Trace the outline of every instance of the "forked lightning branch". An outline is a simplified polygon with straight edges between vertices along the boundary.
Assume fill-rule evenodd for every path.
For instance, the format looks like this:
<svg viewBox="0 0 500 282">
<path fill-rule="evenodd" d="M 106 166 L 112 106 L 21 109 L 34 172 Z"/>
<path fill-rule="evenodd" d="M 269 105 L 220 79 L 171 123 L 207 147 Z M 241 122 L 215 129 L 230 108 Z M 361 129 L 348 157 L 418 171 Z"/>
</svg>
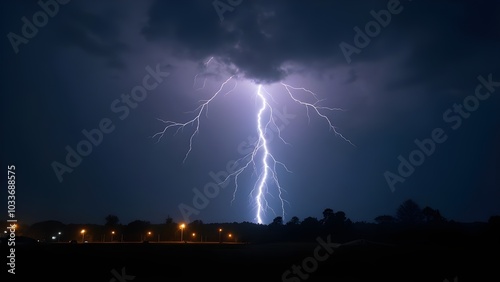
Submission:
<svg viewBox="0 0 500 282">
<path fill-rule="evenodd" d="M 285 164 L 276 158 L 271 150 L 268 137 L 270 131 L 275 131 L 283 144 L 288 144 L 282 137 L 280 130 L 273 114 L 274 109 L 270 101 L 276 101 L 263 85 L 257 84 L 255 88 L 255 94 L 260 106 L 256 110 L 256 123 L 254 128 L 257 132 L 258 137 L 252 151 L 240 158 L 236 163 L 240 164 L 237 169 L 217 185 L 224 188 L 230 180 L 234 182 L 233 200 L 240 187 L 239 179 L 245 171 L 252 169 L 257 178 L 249 194 L 255 210 L 255 221 L 260 224 L 264 223 L 264 216 L 267 211 L 272 211 L 276 216 L 276 207 L 272 207 L 268 200 L 268 196 L 279 199 L 279 206 L 280 214 L 284 220 L 286 216 L 285 205 L 288 201 L 283 197 L 285 190 L 278 177 L 278 167 L 290 172 Z M 159 120 L 165 124 L 164 129 L 151 136 L 159 141 L 170 129 L 176 132 L 183 130 L 188 126 L 195 128 L 189 139 L 188 148 L 183 161 L 185 162 L 193 148 L 193 140 L 199 132 L 202 118 L 206 115 L 209 104 L 213 103 L 222 93 L 227 94 L 237 88 L 237 75 L 231 75 L 221 84 L 217 91 L 211 95 L 209 99 L 202 100 L 200 105 L 193 111 L 194 117 L 184 122 L 165 120 Z M 339 108 L 332 108 L 319 105 L 321 101 L 313 91 L 300 87 L 295 87 L 284 83 L 280 83 L 290 101 L 305 108 L 308 119 L 311 113 L 322 119 L 327 125 L 329 129 L 345 141 L 354 146 L 354 144 L 337 130 L 326 113 L 333 111 L 344 111 Z M 304 101 L 296 97 L 295 93 L 300 91 L 311 97 L 312 102 Z M 207 67 L 210 62 L 217 63 L 212 56 L 203 66 Z M 202 88 L 204 88 L 206 82 L 205 78 Z M 199 75 L 195 75 L 195 81 Z"/>
</svg>

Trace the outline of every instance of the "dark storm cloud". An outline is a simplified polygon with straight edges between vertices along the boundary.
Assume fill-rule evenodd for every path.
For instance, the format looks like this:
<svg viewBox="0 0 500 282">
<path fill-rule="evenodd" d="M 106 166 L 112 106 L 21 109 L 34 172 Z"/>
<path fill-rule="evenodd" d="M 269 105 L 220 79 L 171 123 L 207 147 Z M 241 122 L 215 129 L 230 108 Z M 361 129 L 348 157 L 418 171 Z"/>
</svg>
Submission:
<svg viewBox="0 0 500 282">
<path fill-rule="evenodd" d="M 500 45 L 500 35 L 498 31 L 500 27 L 500 20 L 497 16 L 500 12 L 500 2 L 486 0 L 473 3 L 469 1 L 442 1 L 429 5 L 420 5 L 412 2 L 412 8 L 402 12 L 398 23 L 388 28 L 393 28 L 400 32 L 401 38 L 392 46 L 407 47 L 411 50 L 410 54 L 402 64 L 403 69 L 412 69 L 412 75 L 403 80 L 398 81 L 397 84 L 405 87 L 424 82 L 436 91 L 446 91 L 450 87 L 467 87 L 467 81 L 481 73 L 495 72 L 499 69 L 495 59 L 498 55 L 498 49 Z M 496 32 L 491 32 L 494 28 Z"/>
<path fill-rule="evenodd" d="M 56 31 L 58 40 L 63 44 L 79 48 L 88 54 L 96 57 L 105 59 L 110 67 L 119 68 L 125 68 L 125 63 L 122 56 L 128 51 L 128 47 L 120 38 L 122 31 L 120 24 L 123 20 L 117 10 L 109 9 L 102 11 L 97 11 L 90 9 L 86 9 L 77 3 L 68 7 L 66 11 L 61 15 L 62 21 L 57 27 Z"/>
<path fill-rule="evenodd" d="M 247 78 L 267 82 L 278 81 L 294 71 L 286 66 L 293 64 L 318 67 L 336 64 L 346 64 L 346 59 L 339 46 L 342 41 L 354 46 L 355 25 L 363 30 L 368 22 L 373 20 L 370 10 L 377 12 L 388 7 L 389 1 L 285 1 L 243 1 L 232 10 L 224 12 L 224 20 L 220 21 L 218 14 L 211 1 L 155 1 L 149 10 L 149 21 L 142 31 L 148 40 L 165 42 L 176 54 L 188 59 L 198 61 L 209 56 L 216 56 L 221 60 L 233 64 Z M 391 16 L 390 22 L 386 27 L 382 27 L 379 35 L 371 39 L 371 43 L 358 54 L 352 54 L 353 62 L 369 61 L 386 58 L 396 54 L 399 50 L 416 47 L 423 47 L 419 53 L 410 54 L 406 67 L 412 68 L 416 80 L 420 79 L 419 75 L 428 75 L 429 68 L 437 74 L 442 72 L 444 66 L 436 67 L 441 62 L 447 64 L 458 58 L 463 61 L 478 54 L 471 53 L 478 41 L 488 40 L 498 46 L 499 3 L 494 1 L 483 1 L 479 4 L 463 1 L 446 1 L 434 2 L 430 5 L 415 1 L 393 1 L 398 4 L 400 12 Z M 487 54 L 490 50 L 481 50 Z"/>
<path fill-rule="evenodd" d="M 308 2 L 300 1 L 287 1 L 286 6 L 280 1 L 244 1 L 230 13 L 226 12 L 224 19 L 221 23 L 215 9 L 210 1 L 179 1 L 173 2 L 157 1 L 150 8 L 148 25 L 142 31 L 148 40 L 161 41 L 175 47 L 174 52 L 192 60 L 198 60 L 211 56 L 216 56 L 221 60 L 235 65 L 246 78 L 269 82 L 280 80 L 287 75 L 286 63 L 303 62 L 314 63 L 333 56 L 340 60 L 338 48 L 339 38 L 335 35 L 352 32 L 335 23 L 340 18 L 346 18 L 346 8 L 341 9 L 339 4 L 323 1 Z M 355 7 L 351 5 L 347 10 L 354 12 Z"/>
</svg>

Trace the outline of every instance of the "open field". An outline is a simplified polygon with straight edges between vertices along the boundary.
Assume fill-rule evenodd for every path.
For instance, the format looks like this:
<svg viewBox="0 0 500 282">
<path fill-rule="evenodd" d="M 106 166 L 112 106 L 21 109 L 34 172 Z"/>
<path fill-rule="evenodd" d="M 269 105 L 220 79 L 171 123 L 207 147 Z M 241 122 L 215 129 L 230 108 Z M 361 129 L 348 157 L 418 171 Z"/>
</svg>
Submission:
<svg viewBox="0 0 500 282">
<path fill-rule="evenodd" d="M 35 280 L 58 281 L 237 281 L 435 281 L 441 282 L 447 279 L 452 282 L 455 276 L 460 281 L 498 281 L 499 248 L 478 247 L 466 242 L 461 246 L 450 247 L 412 246 L 400 247 L 359 243 L 340 246 L 332 244 L 326 248 L 317 242 L 302 243 L 245 244 L 159 243 L 88 243 L 84 244 L 50 243 L 16 249 L 16 277 L 18 281 L 30 281 L 26 277 L 35 277 Z M 293 265 L 301 266 L 302 274 L 293 274 Z M 291 270 L 284 278 L 282 273 Z M 5 248 L 2 253 L 7 254 Z"/>
</svg>

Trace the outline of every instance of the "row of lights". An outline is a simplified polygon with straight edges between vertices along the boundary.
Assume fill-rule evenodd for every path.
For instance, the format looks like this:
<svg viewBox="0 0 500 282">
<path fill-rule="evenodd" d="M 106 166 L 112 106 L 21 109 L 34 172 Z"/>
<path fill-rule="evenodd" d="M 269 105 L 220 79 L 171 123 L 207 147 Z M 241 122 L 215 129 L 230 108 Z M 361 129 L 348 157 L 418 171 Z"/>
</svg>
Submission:
<svg viewBox="0 0 500 282">
<path fill-rule="evenodd" d="M 183 241 L 183 230 L 185 229 L 186 225 L 183 223 L 179 225 L 179 226 L 181 230 L 181 241 Z M 86 231 L 87 230 L 83 229 L 79 232 L 82 234 L 82 242 L 86 241 L 85 240 L 85 235 Z M 221 243 L 222 237 L 222 228 L 219 228 L 219 240 Z M 113 241 L 113 236 L 115 235 L 115 231 L 111 231 L 111 241 Z M 60 232 L 58 232 L 58 235 L 57 238 L 59 242 L 62 233 Z M 230 233 L 229 232 L 228 236 L 231 240 L 232 237 L 232 234 Z M 152 233 L 150 230 L 147 234 L 151 237 Z M 192 235 L 193 238 L 196 237 L 196 233 L 193 232 Z M 52 240 L 56 240 L 56 236 L 52 236 Z M 16 226 L 13 228 L 17 228 L 17 224 L 13 226 Z M 7 231 L 4 232 L 7 233 Z"/>
<path fill-rule="evenodd" d="M 183 241 L 183 230 L 185 229 L 186 225 L 183 223 L 179 225 L 181 232 L 181 241 Z M 82 229 L 80 233 L 82 234 L 82 242 L 86 241 L 84 240 L 86 231 L 85 229 L 84 229 Z M 219 241 L 223 240 L 222 239 L 222 228 L 219 228 Z M 111 237 L 111 241 L 113 241 L 113 237 L 115 233 L 115 231 L 111 231 L 112 236 Z M 228 236 L 231 240 L 232 237 L 232 234 L 230 233 L 229 232 Z M 152 232 L 150 231 L 147 233 L 149 237 L 150 236 L 152 235 Z M 193 232 L 192 235 L 193 238 L 196 237 L 196 233 Z M 61 232 L 58 232 L 58 239 L 60 239 Z M 53 236 L 52 239 L 54 240 L 56 239 L 55 237 L 57 236 Z"/>
</svg>

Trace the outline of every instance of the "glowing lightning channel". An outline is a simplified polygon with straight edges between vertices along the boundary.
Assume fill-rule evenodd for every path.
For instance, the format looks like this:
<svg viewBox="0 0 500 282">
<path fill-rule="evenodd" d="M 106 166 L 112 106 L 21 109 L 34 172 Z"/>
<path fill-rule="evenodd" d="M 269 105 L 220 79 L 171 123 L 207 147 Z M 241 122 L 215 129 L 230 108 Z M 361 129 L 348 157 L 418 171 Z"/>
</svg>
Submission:
<svg viewBox="0 0 500 282">
<path fill-rule="evenodd" d="M 261 85 L 258 85 L 257 95 L 261 101 L 262 105 L 257 115 L 257 120 L 258 140 L 254 150 L 251 154 L 250 161 L 242 168 L 245 169 L 251 161 L 254 165 L 254 171 L 256 166 L 254 158 L 260 150 L 262 154 L 261 164 L 262 170 L 252 193 L 256 190 L 255 201 L 257 208 L 256 215 L 256 219 L 259 224 L 263 223 L 262 214 L 268 208 L 274 211 L 268 204 L 265 195 L 269 193 L 268 183 L 270 177 L 277 188 L 279 199 L 281 203 L 282 215 L 283 221 L 285 217 L 285 212 L 284 205 L 286 201 L 282 198 L 282 194 L 285 190 L 281 186 L 277 177 L 276 166 L 278 164 L 282 166 L 289 172 L 288 168 L 282 163 L 276 160 L 268 148 L 268 141 L 266 138 L 266 131 L 272 123 L 278 131 L 278 135 L 283 142 L 288 144 L 281 136 L 281 131 L 274 121 L 272 112 L 272 108 L 268 102 L 263 92 L 267 93 Z M 308 119 L 310 120 L 309 110 L 311 109 L 320 117 L 327 121 L 330 130 L 347 142 L 354 146 L 354 144 L 337 131 L 328 117 L 320 111 L 322 110 L 335 111 L 343 111 L 343 109 L 337 108 L 331 108 L 317 105 L 322 101 L 318 99 L 316 94 L 309 89 L 293 87 L 284 83 L 280 84 L 285 87 L 291 99 L 295 102 L 305 107 Z M 292 93 L 290 89 L 303 91 L 310 94 L 316 99 L 315 103 L 305 102 L 296 98 Z M 263 113 L 268 107 L 270 113 L 268 122 L 263 122 Z M 235 182 L 237 177 L 242 172 L 236 171 L 235 175 Z"/>
<path fill-rule="evenodd" d="M 184 123 L 182 123 L 171 121 L 166 121 L 161 119 L 157 119 L 166 124 L 165 128 L 161 131 L 155 134 L 150 138 L 158 138 L 157 142 L 159 142 L 169 128 L 177 128 L 176 133 L 180 130 L 184 129 L 188 125 L 195 125 L 195 130 L 192 134 L 190 138 L 189 145 L 189 149 L 185 155 L 183 162 L 185 162 L 189 154 L 192 150 L 192 147 L 194 136 L 199 133 L 200 122 L 200 118 L 203 112 L 207 113 L 209 104 L 212 102 L 223 89 L 226 84 L 235 76 L 233 75 L 228 78 L 227 80 L 222 83 L 218 91 L 216 91 L 214 95 L 207 100 L 201 100 L 202 104 L 191 112 L 197 112 L 196 116 L 192 119 Z"/>
<path fill-rule="evenodd" d="M 267 159 L 271 158 L 275 166 L 277 162 L 275 159 L 270 153 L 268 147 L 268 142 L 265 135 L 266 135 L 265 131 L 268 127 L 270 121 L 274 122 L 272 115 L 272 110 L 265 97 L 262 93 L 262 86 L 258 85 L 257 95 L 262 102 L 262 106 L 259 111 L 257 117 L 258 141 L 258 145 L 256 146 L 256 150 L 262 149 L 262 173 L 261 173 L 257 188 L 257 194 L 255 197 L 257 207 L 256 218 L 259 224 L 263 223 L 261 213 L 264 212 L 264 208 L 263 203 L 266 203 L 266 207 L 270 208 L 265 200 L 264 195 L 267 189 L 267 183 L 270 171 L 275 183 L 278 188 L 279 196 L 282 206 L 283 218 L 285 214 L 284 205 L 284 200 L 281 196 L 282 189 L 278 181 L 275 169 L 271 169 Z M 266 125 L 263 125 L 262 118 L 263 113 L 268 106 L 270 110 L 270 118 Z"/>
<path fill-rule="evenodd" d="M 262 199 L 265 185 L 266 185 L 269 172 L 269 166 L 267 162 L 269 156 L 269 152 L 265 135 L 262 124 L 262 115 L 268 105 L 266 100 L 261 91 L 262 87 L 263 86 L 259 85 L 257 93 L 258 97 L 262 100 L 262 106 L 258 113 L 257 118 L 257 124 L 259 139 L 257 147 L 262 147 L 263 151 L 262 164 L 263 170 L 260 181 L 257 188 L 256 202 L 257 204 L 257 211 L 256 218 L 259 224 L 262 223 L 261 213 L 263 210 L 262 203 Z"/>
<path fill-rule="evenodd" d="M 239 169 L 231 173 L 218 184 L 222 185 L 231 179 L 234 179 L 234 187 L 233 196 L 231 203 L 234 201 L 239 187 L 239 178 L 250 166 L 253 167 L 253 173 L 257 174 L 257 179 L 249 195 L 254 201 L 256 205 L 256 219 L 259 224 L 263 223 L 262 217 L 266 210 L 271 210 L 275 215 L 276 213 L 267 200 L 266 195 L 273 196 L 270 190 L 271 184 L 275 185 L 281 206 L 282 218 L 285 219 L 285 203 L 289 203 L 281 196 L 285 191 L 282 187 L 278 179 L 277 168 L 278 165 L 284 168 L 287 172 L 291 172 L 284 164 L 276 159 L 270 151 L 269 146 L 270 141 L 267 136 L 268 130 L 274 129 L 283 143 L 289 145 L 282 137 L 281 130 L 276 124 L 273 113 L 273 107 L 268 103 L 268 97 L 275 102 L 273 96 L 266 91 L 261 85 L 258 85 L 257 96 L 261 103 L 257 116 L 257 127 L 258 137 L 251 152 L 243 156 L 234 163 L 234 167 Z M 305 107 L 308 119 L 310 122 L 310 115 L 309 111 L 311 110 L 319 117 L 326 121 L 330 130 L 350 144 L 355 146 L 352 142 L 341 134 L 326 115 L 321 112 L 326 111 L 344 111 L 343 109 L 337 108 L 331 108 L 317 105 L 321 102 L 313 91 L 304 88 L 294 87 L 284 83 L 280 83 L 285 89 L 292 101 Z M 152 138 L 158 138 L 157 143 L 170 128 L 177 128 L 176 133 L 189 125 L 195 126 L 195 131 L 190 135 L 189 148 L 185 155 L 183 162 L 185 162 L 192 149 L 193 141 L 194 137 L 199 133 L 200 123 L 200 118 L 203 113 L 207 114 L 209 105 L 222 91 L 227 83 L 231 81 L 235 75 L 232 75 L 220 85 L 220 88 L 207 100 L 201 100 L 202 104 L 192 111 L 196 113 L 195 118 L 183 123 L 157 119 L 166 124 L 163 130 L 153 135 Z M 315 99 L 314 103 L 306 102 L 299 99 L 293 95 L 291 90 L 307 92 Z M 226 96 L 238 86 L 236 81 L 234 87 L 226 92 Z M 213 60 L 212 56 L 208 61 L 204 63 L 205 68 Z M 205 76 L 203 84 L 198 90 L 205 88 L 206 78 Z M 193 83 L 193 88 L 196 83 L 199 73 L 195 77 Z"/>
<path fill-rule="evenodd" d="M 340 108 L 332 108 L 321 106 L 316 105 L 323 100 L 318 99 L 316 94 L 308 89 L 302 88 L 293 87 L 285 83 L 281 83 L 285 88 L 291 99 L 295 102 L 302 105 L 306 108 L 307 117 L 310 121 L 309 109 L 313 109 L 317 115 L 327 121 L 330 130 L 332 130 L 335 134 L 339 136 L 345 141 L 349 143 L 353 146 L 355 146 L 350 140 L 345 137 L 339 132 L 337 130 L 330 120 L 326 115 L 322 114 L 320 110 L 337 111 L 345 111 Z M 294 96 L 289 89 L 300 90 L 304 91 L 310 94 L 316 99 L 316 103 L 310 103 L 302 101 L 294 97 Z"/>
<path fill-rule="evenodd" d="M 251 152 L 237 160 L 234 167 L 241 167 L 230 174 L 219 184 L 223 184 L 233 178 L 235 187 L 233 194 L 232 202 L 234 201 L 239 187 L 238 177 L 252 165 L 253 172 L 257 174 L 258 178 L 252 190 L 249 195 L 255 202 L 256 206 L 256 219 L 259 224 L 263 224 L 262 214 L 268 209 L 277 214 L 269 204 L 265 195 L 273 195 L 270 191 L 269 183 L 270 179 L 276 188 L 281 206 L 282 218 L 285 219 L 285 203 L 289 203 L 281 196 L 285 191 L 282 187 L 278 179 L 277 168 L 278 165 L 284 168 L 287 172 L 291 172 L 286 165 L 275 158 L 270 151 L 268 145 L 268 140 L 266 136 L 268 130 L 272 127 L 276 130 L 280 139 L 283 143 L 288 144 L 281 136 L 281 131 L 274 120 L 273 109 L 269 103 L 265 94 L 268 94 L 260 84 L 257 91 L 257 96 L 262 103 L 257 115 L 257 127 L 258 137 Z M 258 161 L 259 154 L 263 157 Z M 268 117 L 263 116 L 268 112 Z M 260 174 L 258 168 L 261 167 Z"/>
<path fill-rule="evenodd" d="M 194 77 L 193 84 L 193 88 L 195 87 L 197 80 L 198 76 L 203 73 L 197 73 Z M 204 89 L 207 81 L 207 80 L 206 76 L 203 81 L 203 85 L 195 90 L 199 90 Z M 207 62 L 203 63 L 204 67 L 207 68 L 209 63 L 215 58 L 213 57 L 211 57 Z"/>
</svg>

